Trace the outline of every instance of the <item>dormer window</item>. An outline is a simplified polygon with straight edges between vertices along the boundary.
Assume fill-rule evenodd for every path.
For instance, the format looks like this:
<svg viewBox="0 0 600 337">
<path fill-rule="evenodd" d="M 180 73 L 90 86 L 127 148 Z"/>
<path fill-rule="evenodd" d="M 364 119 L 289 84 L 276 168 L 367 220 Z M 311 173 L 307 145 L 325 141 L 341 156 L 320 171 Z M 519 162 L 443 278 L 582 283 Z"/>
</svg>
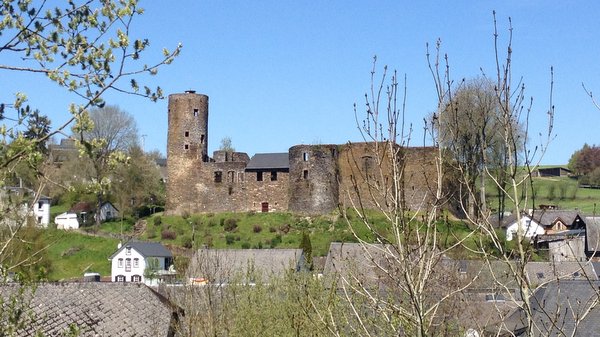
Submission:
<svg viewBox="0 0 600 337">
<path fill-rule="evenodd" d="M 126 247 L 126 255 L 131 255 L 131 247 Z"/>
</svg>

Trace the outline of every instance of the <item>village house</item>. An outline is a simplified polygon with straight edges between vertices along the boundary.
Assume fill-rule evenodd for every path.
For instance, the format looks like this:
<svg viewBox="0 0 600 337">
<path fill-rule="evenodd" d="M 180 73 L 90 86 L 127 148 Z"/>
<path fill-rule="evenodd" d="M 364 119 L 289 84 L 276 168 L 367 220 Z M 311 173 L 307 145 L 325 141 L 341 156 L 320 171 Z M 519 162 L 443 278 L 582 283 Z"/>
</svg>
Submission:
<svg viewBox="0 0 600 337">
<path fill-rule="evenodd" d="M 153 285 L 160 282 L 164 278 L 175 274 L 171 266 L 173 265 L 173 254 L 161 244 L 156 242 L 130 241 L 124 244 L 119 244 L 117 251 L 110 256 L 111 266 L 111 280 L 114 282 L 141 282 Z"/>
<path fill-rule="evenodd" d="M 18 187 L 11 186 L 9 187 L 4 187 L 0 197 L 0 204 L 13 203 L 20 205 L 16 211 L 25 219 L 29 217 L 40 227 L 46 228 L 50 222 L 50 198 L 43 195 L 38 195 L 32 190 L 28 188 L 17 186 Z"/>
<path fill-rule="evenodd" d="M 107 202 L 103 202 L 97 215 L 96 212 L 96 204 L 89 202 L 79 202 L 73 205 L 67 213 L 72 213 L 77 214 L 78 220 L 80 225 L 85 225 L 93 222 L 99 217 L 100 222 L 108 221 L 119 217 L 119 212 L 117 208 L 110 202 L 106 201 Z"/>
</svg>

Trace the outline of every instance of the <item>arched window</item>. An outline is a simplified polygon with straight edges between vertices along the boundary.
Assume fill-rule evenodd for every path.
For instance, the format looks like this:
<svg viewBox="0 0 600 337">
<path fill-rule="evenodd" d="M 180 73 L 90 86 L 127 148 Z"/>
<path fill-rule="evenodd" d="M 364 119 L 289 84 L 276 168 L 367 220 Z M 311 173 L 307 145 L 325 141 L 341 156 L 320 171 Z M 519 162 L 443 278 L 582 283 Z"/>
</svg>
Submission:
<svg viewBox="0 0 600 337">
<path fill-rule="evenodd" d="M 131 278 L 131 282 L 141 282 L 141 276 L 139 275 L 132 275 Z"/>
<path fill-rule="evenodd" d="M 117 275 L 115 278 L 115 282 L 125 282 L 126 280 L 125 276 L 123 275 Z"/>
</svg>

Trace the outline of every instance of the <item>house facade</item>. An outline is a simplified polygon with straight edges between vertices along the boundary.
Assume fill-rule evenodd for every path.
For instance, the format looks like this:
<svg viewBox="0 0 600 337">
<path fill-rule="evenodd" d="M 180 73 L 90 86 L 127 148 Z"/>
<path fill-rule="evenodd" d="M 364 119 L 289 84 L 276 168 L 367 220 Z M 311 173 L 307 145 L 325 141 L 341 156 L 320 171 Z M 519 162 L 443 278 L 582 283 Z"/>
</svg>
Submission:
<svg viewBox="0 0 600 337">
<path fill-rule="evenodd" d="M 521 217 L 513 219 L 515 221 L 510 222 L 506 228 L 506 240 L 510 241 L 517 237 L 519 232 L 523 237 L 531 239 L 538 235 L 543 235 L 545 231 L 544 227 L 534 219 L 528 215 L 522 215 Z"/>
<path fill-rule="evenodd" d="M 156 242 L 148 242 L 130 241 L 124 244 L 119 244 L 117 251 L 108 259 L 111 261 L 111 280 L 114 282 L 122 282 L 153 283 L 153 280 L 168 271 L 173 262 L 173 254 L 161 244 Z M 150 280 L 145 278 L 148 276 L 147 267 L 153 276 Z"/>
</svg>

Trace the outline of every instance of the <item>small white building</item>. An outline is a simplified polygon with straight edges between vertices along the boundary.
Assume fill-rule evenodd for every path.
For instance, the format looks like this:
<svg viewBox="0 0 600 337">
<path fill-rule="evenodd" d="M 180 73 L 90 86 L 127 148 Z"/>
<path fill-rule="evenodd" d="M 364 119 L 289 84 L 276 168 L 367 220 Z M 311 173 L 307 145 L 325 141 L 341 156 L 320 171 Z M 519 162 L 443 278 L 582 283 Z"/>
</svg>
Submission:
<svg viewBox="0 0 600 337">
<path fill-rule="evenodd" d="M 545 230 L 543 226 L 538 223 L 538 222 L 527 215 L 522 215 L 519 219 L 515 219 L 512 223 L 509 223 L 506 229 L 506 240 L 511 241 L 517 234 L 519 232 L 526 238 L 533 239 L 537 235 L 541 235 L 545 234 Z"/>
<path fill-rule="evenodd" d="M 77 215 L 78 214 L 66 212 L 56 216 L 54 222 L 57 226 L 57 229 L 66 229 L 64 230 L 73 229 L 78 229 L 79 227 L 79 223 Z"/>
<path fill-rule="evenodd" d="M 50 222 L 50 198 L 46 196 L 41 195 L 33 206 L 33 214 L 35 218 L 38 225 L 39 226 L 46 228 Z"/>
<path fill-rule="evenodd" d="M 111 264 L 111 280 L 114 282 L 143 282 L 147 284 L 154 284 L 159 277 L 168 273 L 173 261 L 173 254 L 161 244 L 156 242 L 150 242 L 130 241 L 122 245 L 120 243 L 117 251 L 109 257 Z M 147 266 L 149 268 L 149 272 L 155 276 L 151 279 L 146 279 L 145 276 Z"/>
</svg>

